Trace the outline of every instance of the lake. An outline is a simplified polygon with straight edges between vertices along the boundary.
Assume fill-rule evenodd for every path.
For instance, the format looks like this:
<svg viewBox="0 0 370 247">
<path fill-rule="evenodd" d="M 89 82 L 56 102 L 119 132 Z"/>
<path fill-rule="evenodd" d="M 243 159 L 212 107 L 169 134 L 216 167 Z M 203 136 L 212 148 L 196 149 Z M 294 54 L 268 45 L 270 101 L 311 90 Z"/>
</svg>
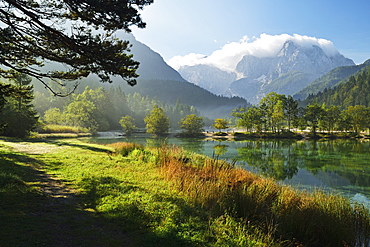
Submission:
<svg viewBox="0 0 370 247">
<path fill-rule="evenodd" d="M 130 137 L 118 137 L 117 133 L 107 132 L 96 138 L 91 138 L 90 141 L 102 144 L 117 142 L 134 142 L 149 146 L 157 146 L 162 144 L 177 145 L 189 150 L 209 156 L 236 162 L 245 169 L 267 177 L 271 177 L 280 183 L 287 184 L 300 189 L 312 190 L 316 188 L 326 191 L 332 191 L 361 202 L 365 204 L 370 208 L 370 141 L 366 140 L 330 140 L 320 141 L 272 140 L 246 140 L 234 141 L 222 139 L 215 140 L 170 138 L 157 138 L 149 137 L 145 134 L 137 134 Z"/>
</svg>

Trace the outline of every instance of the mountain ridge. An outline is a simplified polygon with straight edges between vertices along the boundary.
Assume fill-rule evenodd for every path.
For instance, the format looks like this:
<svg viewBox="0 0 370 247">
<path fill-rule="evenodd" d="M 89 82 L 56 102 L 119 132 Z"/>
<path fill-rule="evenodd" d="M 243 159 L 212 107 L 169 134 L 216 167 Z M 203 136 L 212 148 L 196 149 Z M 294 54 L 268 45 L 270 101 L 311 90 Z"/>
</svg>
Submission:
<svg viewBox="0 0 370 247">
<path fill-rule="evenodd" d="M 353 74 L 349 76 L 343 80 L 339 81 L 336 85 L 330 88 L 326 88 L 322 91 L 314 95 L 309 95 L 307 99 L 302 102 L 306 105 L 313 103 L 325 104 L 328 106 L 334 105 L 344 109 L 350 106 L 361 105 L 368 107 L 370 106 L 370 60 L 368 60 L 365 66 Z"/>
<path fill-rule="evenodd" d="M 350 76 L 355 74 L 362 69 L 370 64 L 370 59 L 369 59 L 363 63 L 358 65 L 346 66 L 341 66 L 334 69 L 330 71 L 326 74 L 318 78 L 310 83 L 309 85 L 293 96 L 296 99 L 305 100 L 309 95 L 313 95 L 325 90 L 326 89 L 334 87 L 341 83 L 344 80 Z"/>
<path fill-rule="evenodd" d="M 292 95 L 299 92 L 315 79 L 323 75 L 336 67 L 347 65 L 355 65 L 351 59 L 346 58 L 338 52 L 329 55 L 323 49 L 316 45 L 300 45 L 291 40 L 286 40 L 275 55 L 268 57 L 259 57 L 249 54 L 244 55 L 237 64 L 234 72 L 237 79 L 231 82 L 231 75 L 229 81 L 222 78 L 218 80 L 214 78 L 210 79 L 209 74 L 214 75 L 215 68 L 209 65 L 203 65 L 202 70 L 195 66 L 181 66 L 178 70 L 184 79 L 201 86 L 206 89 L 218 95 L 233 96 L 238 96 L 244 98 L 252 103 L 256 103 L 274 88 L 279 90 L 276 93 Z M 226 91 L 220 91 L 226 87 Z M 282 82 L 284 85 L 277 85 Z M 296 72 L 300 72 L 299 77 Z M 204 70 L 208 67 L 208 71 Z M 279 78 L 282 76 L 286 78 Z"/>
</svg>

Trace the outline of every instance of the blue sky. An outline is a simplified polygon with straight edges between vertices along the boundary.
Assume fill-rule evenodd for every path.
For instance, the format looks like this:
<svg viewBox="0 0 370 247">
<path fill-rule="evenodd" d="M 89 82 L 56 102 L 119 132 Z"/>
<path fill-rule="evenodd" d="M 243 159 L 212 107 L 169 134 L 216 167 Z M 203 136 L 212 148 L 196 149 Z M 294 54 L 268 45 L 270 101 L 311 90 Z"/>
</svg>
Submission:
<svg viewBox="0 0 370 247">
<path fill-rule="evenodd" d="M 274 35 L 287 34 L 291 35 L 295 34 L 329 40 L 345 56 L 352 59 L 358 64 L 370 58 L 370 0 L 282 0 L 228 0 L 154 0 L 153 4 L 145 8 L 142 12 L 142 16 L 147 25 L 145 29 L 132 28 L 136 38 L 163 56 L 166 61 L 177 55 L 183 56 L 192 53 L 197 53 L 207 55 L 231 42 L 237 42 L 247 36 L 250 40 L 263 34 Z"/>
</svg>

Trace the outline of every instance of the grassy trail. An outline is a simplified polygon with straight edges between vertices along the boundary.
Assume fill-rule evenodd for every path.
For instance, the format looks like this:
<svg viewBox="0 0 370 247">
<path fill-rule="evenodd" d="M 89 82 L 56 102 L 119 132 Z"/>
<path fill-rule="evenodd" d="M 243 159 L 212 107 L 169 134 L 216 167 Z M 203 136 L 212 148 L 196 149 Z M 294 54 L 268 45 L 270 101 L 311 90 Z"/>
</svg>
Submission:
<svg viewBox="0 0 370 247">
<path fill-rule="evenodd" d="M 0 246 L 109 246 L 136 246 L 129 234 L 122 232 L 120 227 L 99 217 L 96 213 L 84 209 L 81 197 L 71 181 L 62 180 L 55 175 L 50 174 L 47 169 L 48 165 L 44 160 L 53 152 L 63 153 L 68 150 L 68 146 L 64 147 L 59 144 L 31 142 L 13 142 L 1 141 L 0 172 L 1 176 L 0 187 Z"/>
<path fill-rule="evenodd" d="M 124 143 L 110 146 L 93 145 L 77 140 L 40 141 L 36 140 L 25 142 L 0 139 L 0 246 L 162 246 L 269 246 L 351 246 L 369 244 L 370 214 L 361 208 L 352 208 L 346 199 L 335 196 L 328 196 L 318 193 L 311 195 L 276 185 L 273 181 L 261 178 L 242 169 L 235 168 L 224 162 L 189 153 L 177 148 L 146 149 L 138 145 Z"/>
</svg>

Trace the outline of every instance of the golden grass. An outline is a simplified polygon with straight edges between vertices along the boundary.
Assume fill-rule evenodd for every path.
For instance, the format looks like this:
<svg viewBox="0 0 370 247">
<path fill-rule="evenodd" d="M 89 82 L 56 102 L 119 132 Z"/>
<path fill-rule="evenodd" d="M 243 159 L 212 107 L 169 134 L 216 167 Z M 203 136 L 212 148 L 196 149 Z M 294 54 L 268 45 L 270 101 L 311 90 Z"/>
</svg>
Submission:
<svg viewBox="0 0 370 247">
<path fill-rule="evenodd" d="M 59 125 L 55 125 L 49 124 L 51 125 L 45 125 L 39 128 L 38 131 L 40 133 L 76 133 L 74 134 L 81 133 L 87 133 L 88 131 L 87 129 L 79 127 L 69 126 Z"/>
<path fill-rule="evenodd" d="M 123 156 L 127 156 L 128 155 L 133 151 L 137 149 L 142 150 L 144 149 L 144 146 L 136 143 L 118 142 L 117 143 L 113 143 L 106 146 L 108 146 L 114 149 L 115 153 Z"/>
<path fill-rule="evenodd" d="M 368 246 L 370 242 L 370 212 L 361 205 L 354 205 L 347 199 L 338 195 L 329 195 L 319 191 L 312 193 L 299 191 L 287 186 L 279 185 L 270 179 L 262 178 L 243 169 L 236 167 L 222 160 L 200 157 L 196 155 L 187 155 L 182 149 L 162 147 L 159 152 L 159 164 L 162 174 L 173 183 L 177 190 L 184 194 L 195 204 L 207 209 L 215 217 L 220 217 L 225 212 L 237 218 L 241 218 L 246 222 L 254 222 L 267 232 L 285 240 L 310 246 Z"/>
</svg>

